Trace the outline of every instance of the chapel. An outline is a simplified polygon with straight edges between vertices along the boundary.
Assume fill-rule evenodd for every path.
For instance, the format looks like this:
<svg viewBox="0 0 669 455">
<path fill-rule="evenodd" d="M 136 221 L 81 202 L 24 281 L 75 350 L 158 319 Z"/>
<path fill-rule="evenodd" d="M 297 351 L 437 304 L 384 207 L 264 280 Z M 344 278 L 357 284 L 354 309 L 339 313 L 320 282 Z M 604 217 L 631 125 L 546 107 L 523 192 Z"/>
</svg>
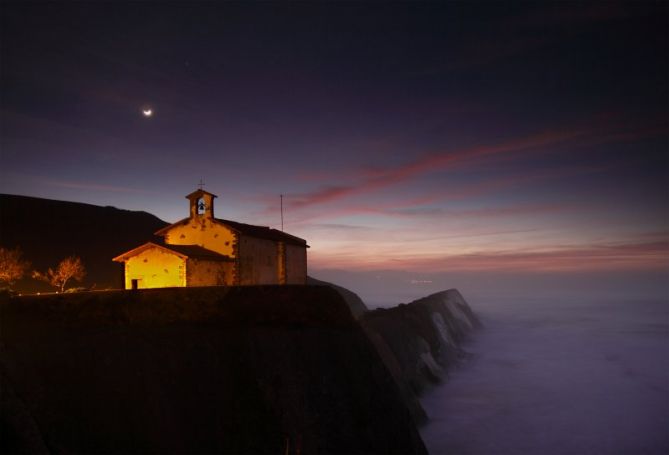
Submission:
<svg viewBox="0 0 669 455">
<path fill-rule="evenodd" d="M 155 235 L 163 238 L 161 242 L 147 242 L 112 259 L 125 264 L 125 289 L 229 285 L 296 284 L 306 284 L 307 274 L 307 242 L 303 239 L 272 228 L 214 218 L 214 199 L 218 196 L 200 189 L 186 196 L 190 205 L 189 216 L 157 231 Z"/>
</svg>

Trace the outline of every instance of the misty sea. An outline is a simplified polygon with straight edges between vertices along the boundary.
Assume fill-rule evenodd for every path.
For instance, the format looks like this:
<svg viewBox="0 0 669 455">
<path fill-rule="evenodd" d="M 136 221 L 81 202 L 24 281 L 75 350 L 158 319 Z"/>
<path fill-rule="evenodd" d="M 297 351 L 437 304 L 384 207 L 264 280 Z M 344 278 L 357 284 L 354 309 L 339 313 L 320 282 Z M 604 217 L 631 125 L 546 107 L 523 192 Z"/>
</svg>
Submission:
<svg viewBox="0 0 669 455">
<path fill-rule="evenodd" d="M 595 454 L 669 454 L 669 303 L 665 300 L 608 300 L 510 299 L 506 301 L 469 302 L 485 326 L 465 343 L 464 349 L 471 354 L 470 358 L 453 371 L 448 382 L 433 389 L 424 395 L 422 401 L 431 421 L 420 430 L 430 454 L 517 454 L 568 455 Z"/>
</svg>

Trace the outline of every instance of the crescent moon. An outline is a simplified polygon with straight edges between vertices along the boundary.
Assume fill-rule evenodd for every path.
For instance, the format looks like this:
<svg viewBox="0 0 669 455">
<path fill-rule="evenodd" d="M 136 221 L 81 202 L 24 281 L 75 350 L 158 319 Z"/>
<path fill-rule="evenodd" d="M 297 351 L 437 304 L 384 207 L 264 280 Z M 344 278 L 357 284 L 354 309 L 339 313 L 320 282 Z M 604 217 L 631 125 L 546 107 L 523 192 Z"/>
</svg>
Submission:
<svg viewBox="0 0 669 455">
<path fill-rule="evenodd" d="M 145 117 L 149 117 L 152 116 L 153 112 L 152 109 L 143 109 L 142 112 Z"/>
</svg>

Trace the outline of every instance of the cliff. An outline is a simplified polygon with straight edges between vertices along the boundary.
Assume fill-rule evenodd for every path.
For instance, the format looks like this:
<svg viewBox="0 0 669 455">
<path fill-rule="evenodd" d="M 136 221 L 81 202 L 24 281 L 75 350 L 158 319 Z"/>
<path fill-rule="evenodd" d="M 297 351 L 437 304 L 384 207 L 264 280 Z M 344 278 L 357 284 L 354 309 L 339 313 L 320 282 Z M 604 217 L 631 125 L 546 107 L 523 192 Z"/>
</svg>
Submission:
<svg viewBox="0 0 669 455">
<path fill-rule="evenodd" d="M 268 286 L 260 287 L 160 289 L 141 291 L 113 291 L 9 298 L 0 303 L 2 343 L 0 357 L 3 452 L 56 453 L 425 453 L 425 449 L 396 383 L 365 332 L 354 320 L 345 302 L 335 290 L 321 286 Z"/>
<path fill-rule="evenodd" d="M 480 327 L 480 323 L 460 293 L 455 288 L 430 295 L 407 304 L 402 304 L 389 309 L 379 309 L 366 313 L 360 321 L 362 326 L 379 353 L 398 386 L 404 400 L 418 424 L 423 422 L 428 418 L 417 399 L 427 386 L 441 382 L 447 378 L 449 370 L 466 354 L 460 347 L 460 343 L 473 329 Z"/>
</svg>

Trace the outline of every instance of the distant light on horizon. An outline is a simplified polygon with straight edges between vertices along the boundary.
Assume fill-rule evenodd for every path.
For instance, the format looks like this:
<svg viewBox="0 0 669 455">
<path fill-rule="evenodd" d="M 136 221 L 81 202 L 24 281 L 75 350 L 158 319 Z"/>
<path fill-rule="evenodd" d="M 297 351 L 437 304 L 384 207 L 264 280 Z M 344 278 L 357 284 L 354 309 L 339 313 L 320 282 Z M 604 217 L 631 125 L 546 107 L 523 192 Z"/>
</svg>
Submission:
<svg viewBox="0 0 669 455">
<path fill-rule="evenodd" d="M 423 280 L 413 279 L 409 282 L 413 285 L 427 284 L 431 284 L 434 282 L 431 280 Z"/>
</svg>

